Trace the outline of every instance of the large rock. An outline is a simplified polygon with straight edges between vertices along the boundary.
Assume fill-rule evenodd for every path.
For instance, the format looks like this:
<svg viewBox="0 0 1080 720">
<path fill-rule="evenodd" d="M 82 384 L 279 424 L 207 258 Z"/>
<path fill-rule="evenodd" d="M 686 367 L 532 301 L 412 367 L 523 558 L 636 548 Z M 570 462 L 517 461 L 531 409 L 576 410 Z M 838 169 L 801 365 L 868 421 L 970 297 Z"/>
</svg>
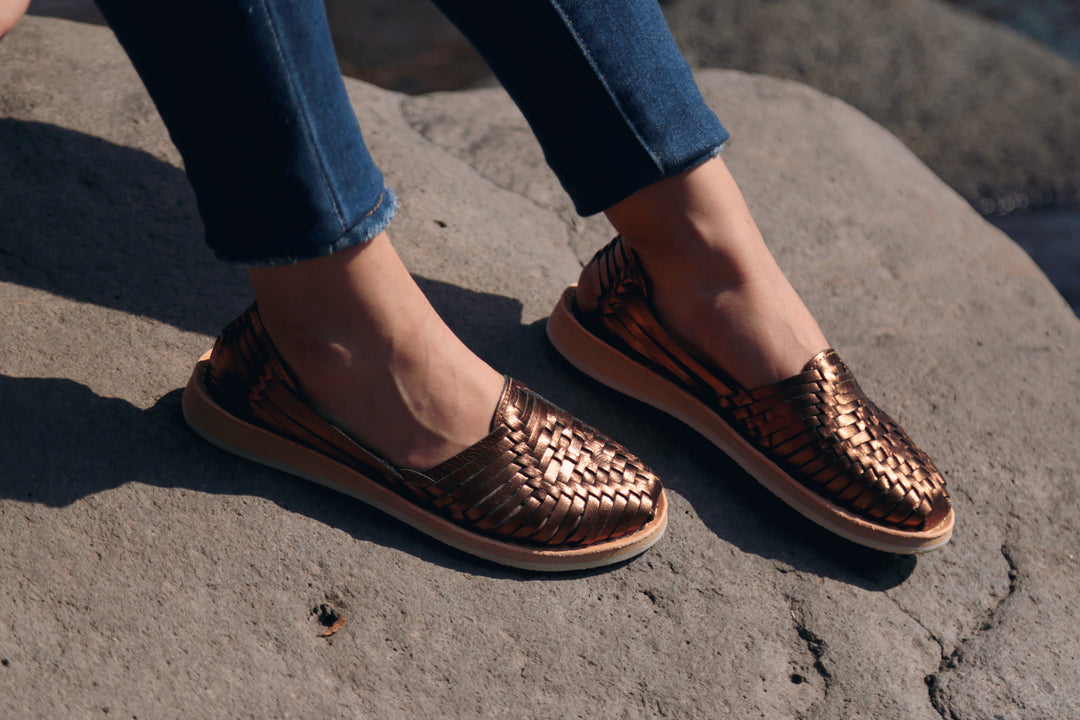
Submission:
<svg viewBox="0 0 1080 720">
<path fill-rule="evenodd" d="M 554 357 L 542 338 L 542 318 L 604 229 L 596 219 L 577 224 L 507 98 L 497 90 L 409 98 L 349 80 L 348 87 L 375 155 L 404 200 L 393 234 L 400 251 L 457 330 L 486 357 L 640 451 L 671 488 L 672 520 L 667 539 L 636 561 L 605 571 L 550 578 L 500 569 L 457 554 L 359 504 L 223 453 L 192 436 L 179 418 L 179 388 L 216 329 L 247 302 L 243 274 L 210 259 L 174 149 L 121 51 L 105 29 L 30 18 L 0 45 L 0 547 L 0 717 L 283 717 L 910 718 L 1071 717 L 1080 713 L 1076 591 L 1080 546 L 1075 439 L 1080 431 L 1080 324 L 1032 262 L 885 131 L 845 104 L 792 82 L 714 70 L 700 76 L 705 95 L 737 134 L 726 155 L 780 261 L 869 391 L 909 429 L 947 472 L 960 519 L 953 544 L 924 558 L 902 558 L 861 550 L 814 528 L 756 486 L 725 457 L 656 413 L 587 382 Z M 347 624 L 329 639 L 316 635 L 337 616 Z"/>
<path fill-rule="evenodd" d="M 735 0 L 667 0 L 663 4 L 674 35 L 692 65 L 732 68 L 798 80 L 845 100 L 891 130 L 948 183 L 984 213 L 1055 203 L 1080 205 L 1080 67 L 1003 26 L 935 0 L 856 0 L 840 3 L 823 0 L 777 0 L 765 3 L 748 3 Z"/>
</svg>

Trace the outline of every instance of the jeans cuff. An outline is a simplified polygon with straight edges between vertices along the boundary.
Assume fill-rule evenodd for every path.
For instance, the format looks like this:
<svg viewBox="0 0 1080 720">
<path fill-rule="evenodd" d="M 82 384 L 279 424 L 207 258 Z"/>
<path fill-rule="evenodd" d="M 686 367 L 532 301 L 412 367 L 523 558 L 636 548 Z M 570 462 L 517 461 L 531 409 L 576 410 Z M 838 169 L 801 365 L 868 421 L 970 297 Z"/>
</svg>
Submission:
<svg viewBox="0 0 1080 720">
<path fill-rule="evenodd" d="M 373 208 L 366 213 L 361 220 L 348 229 L 331 243 L 321 248 L 314 248 L 301 255 L 250 258 L 229 256 L 221 253 L 216 253 L 218 258 L 227 262 L 248 267 L 271 267 L 288 265 L 330 255 L 342 250 L 367 243 L 387 228 L 398 208 L 397 198 L 389 187 L 384 187 L 379 199 Z"/>
</svg>

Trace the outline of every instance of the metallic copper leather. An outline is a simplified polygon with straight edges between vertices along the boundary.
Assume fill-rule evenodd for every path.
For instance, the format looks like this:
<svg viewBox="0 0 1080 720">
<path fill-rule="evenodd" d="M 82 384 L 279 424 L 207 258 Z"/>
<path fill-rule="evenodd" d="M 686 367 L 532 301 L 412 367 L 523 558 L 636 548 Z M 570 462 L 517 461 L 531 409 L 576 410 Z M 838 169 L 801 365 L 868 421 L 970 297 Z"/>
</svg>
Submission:
<svg viewBox="0 0 1080 720">
<path fill-rule="evenodd" d="M 205 384 L 216 402 L 233 415 L 290 440 L 298 442 L 356 470 L 415 503 L 481 535 L 544 547 L 584 546 L 633 534 L 652 519 L 662 492 L 660 481 L 642 462 L 620 446 L 508 377 L 489 435 L 460 454 L 425 472 L 396 468 L 365 449 L 307 405 L 297 383 L 264 331 L 257 308 L 253 307 L 224 330 L 213 350 Z"/>
<path fill-rule="evenodd" d="M 906 530 L 918 530 L 943 518 L 951 511 L 944 480 L 928 457 L 887 414 L 868 399 L 835 351 L 827 348 L 809 361 L 799 375 L 748 391 L 718 368 L 707 368 L 677 345 L 656 319 L 649 304 L 649 282 L 632 250 L 618 237 L 596 255 L 584 269 L 574 297 L 574 315 L 590 332 L 696 397 L 795 480 L 845 510 L 874 523 Z"/>
</svg>

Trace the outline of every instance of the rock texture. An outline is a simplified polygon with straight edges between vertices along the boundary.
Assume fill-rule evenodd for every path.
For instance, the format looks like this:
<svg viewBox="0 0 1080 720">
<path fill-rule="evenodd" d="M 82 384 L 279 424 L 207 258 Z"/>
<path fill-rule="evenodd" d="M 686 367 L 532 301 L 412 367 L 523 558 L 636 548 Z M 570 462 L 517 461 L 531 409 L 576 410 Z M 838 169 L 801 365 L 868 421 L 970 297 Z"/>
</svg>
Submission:
<svg viewBox="0 0 1080 720">
<path fill-rule="evenodd" d="M 732 68 L 798 80 L 849 102 L 896 134 L 930 167 L 984 213 L 1051 204 L 1080 205 L 1080 125 L 1074 121 L 1080 112 L 1080 67 L 1007 28 L 937 0 L 857 0 L 840 4 L 826 0 L 778 0 L 766 3 L 747 3 L 734 0 L 666 0 L 663 4 L 673 32 L 688 59 L 697 66 Z"/>
<path fill-rule="evenodd" d="M 842 102 L 788 81 L 713 70 L 699 76 L 706 96 L 737 135 L 726 155 L 780 261 L 866 389 L 897 417 L 946 470 L 960 517 L 953 544 L 926 557 L 903 558 L 861 550 L 819 531 L 760 490 L 724 456 L 653 411 L 592 385 L 556 358 L 543 339 L 542 319 L 606 227 L 574 220 L 519 117 L 498 89 L 410 98 L 349 80 L 349 90 L 373 150 L 403 200 L 394 240 L 427 291 L 465 339 L 496 364 L 633 447 L 666 479 L 673 507 L 669 535 L 642 558 L 607 571 L 552 578 L 509 571 L 461 556 L 355 502 L 225 454 L 193 437 L 179 417 L 179 391 L 194 360 L 248 297 L 241 273 L 211 260 L 176 155 L 133 71 L 106 29 L 30 17 L 0 45 L 0 469 L 0 716 L 16 718 L 285 717 L 894 718 L 966 720 L 1073 717 L 1080 713 L 1078 625 L 1080 433 L 1080 323 L 1030 260 L 887 132 Z M 343 617 L 345 624 L 329 638 L 318 635 Z"/>
</svg>

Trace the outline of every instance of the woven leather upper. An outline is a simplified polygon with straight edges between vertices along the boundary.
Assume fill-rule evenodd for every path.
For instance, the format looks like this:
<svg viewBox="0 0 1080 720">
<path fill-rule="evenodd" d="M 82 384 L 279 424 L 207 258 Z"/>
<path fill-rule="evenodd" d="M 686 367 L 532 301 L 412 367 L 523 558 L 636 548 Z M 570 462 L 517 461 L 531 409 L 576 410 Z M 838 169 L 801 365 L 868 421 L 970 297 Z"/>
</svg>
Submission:
<svg viewBox="0 0 1080 720">
<path fill-rule="evenodd" d="M 707 368 L 678 346 L 656 319 L 649 302 L 649 282 L 632 250 L 618 238 L 598 253 L 584 269 L 575 296 L 575 313 L 588 330 L 697 398 L 732 426 L 740 435 L 800 483 L 848 511 L 877 523 L 904 529 L 919 529 L 945 516 L 951 509 L 944 481 L 928 457 L 889 416 L 868 399 L 835 351 L 829 348 L 811 359 L 798 375 L 748 391 L 718 368 Z"/>
<path fill-rule="evenodd" d="M 631 534 L 652 519 L 662 490 L 660 482 L 641 461 L 617 444 L 511 379 L 507 381 L 488 436 L 456 456 L 427 471 L 396 468 L 363 447 L 308 406 L 298 385 L 266 334 L 255 306 L 227 327 L 214 346 L 206 386 L 218 404 L 241 419 L 316 450 L 382 484 L 428 510 L 484 535 L 548 547 L 586 545 Z"/>
</svg>

